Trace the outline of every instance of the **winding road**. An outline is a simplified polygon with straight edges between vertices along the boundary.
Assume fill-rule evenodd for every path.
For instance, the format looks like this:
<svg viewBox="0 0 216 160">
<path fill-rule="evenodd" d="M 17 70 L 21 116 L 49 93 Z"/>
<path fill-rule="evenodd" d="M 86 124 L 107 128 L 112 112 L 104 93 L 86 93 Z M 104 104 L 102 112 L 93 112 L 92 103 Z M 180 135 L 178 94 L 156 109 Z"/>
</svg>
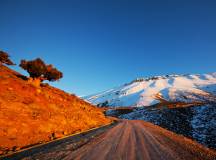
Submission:
<svg viewBox="0 0 216 160">
<path fill-rule="evenodd" d="M 47 153 L 39 153 L 32 157 L 24 158 L 25 159 L 51 159 L 74 160 L 216 160 L 216 151 L 208 149 L 189 139 L 166 130 L 160 127 L 154 125 L 150 123 L 138 120 L 123 120 L 115 126 L 104 133 L 93 139 L 89 142 L 81 147 L 77 149 L 72 151 L 70 144 L 61 147 L 61 149 L 53 151 L 51 150 Z"/>
</svg>

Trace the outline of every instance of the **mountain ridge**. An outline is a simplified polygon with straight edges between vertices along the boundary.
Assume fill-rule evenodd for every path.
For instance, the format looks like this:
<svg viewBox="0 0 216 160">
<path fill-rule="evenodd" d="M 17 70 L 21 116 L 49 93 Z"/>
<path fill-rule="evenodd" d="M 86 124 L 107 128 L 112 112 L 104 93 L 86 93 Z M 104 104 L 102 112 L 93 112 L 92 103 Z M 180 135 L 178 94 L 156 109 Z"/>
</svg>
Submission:
<svg viewBox="0 0 216 160">
<path fill-rule="evenodd" d="M 205 74 L 193 74 L 175 75 L 177 74 L 159 76 L 155 76 L 147 78 L 138 78 L 130 82 L 114 88 L 95 94 L 88 96 L 82 97 L 87 101 L 93 104 L 100 106 L 110 106 L 114 107 L 123 106 L 131 106 L 135 107 L 146 106 L 150 106 L 159 103 L 163 100 L 175 102 L 206 102 L 210 103 L 215 102 L 216 98 L 216 72 Z"/>
</svg>

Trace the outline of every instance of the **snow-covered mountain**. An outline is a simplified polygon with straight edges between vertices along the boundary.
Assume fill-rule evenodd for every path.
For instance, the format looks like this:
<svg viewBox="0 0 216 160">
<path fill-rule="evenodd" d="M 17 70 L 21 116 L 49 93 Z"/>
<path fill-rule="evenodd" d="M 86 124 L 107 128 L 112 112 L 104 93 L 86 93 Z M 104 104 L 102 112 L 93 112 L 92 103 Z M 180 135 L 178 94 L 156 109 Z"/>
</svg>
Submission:
<svg viewBox="0 0 216 160">
<path fill-rule="evenodd" d="M 136 107 L 128 113 L 124 113 L 120 110 L 108 110 L 107 114 L 115 115 L 122 119 L 134 119 L 145 120 L 182 135 L 192 138 L 200 143 L 212 148 L 216 149 L 216 115 L 216 72 L 210 74 L 188 75 L 175 75 L 159 76 L 148 78 L 140 78 L 126 84 L 97 94 L 84 97 L 89 102 L 99 106 L 125 107 L 129 106 L 132 107 Z M 194 106 L 188 107 L 174 107 L 171 109 L 168 107 L 164 107 L 168 104 L 173 104 L 173 102 L 183 102 L 183 104 L 191 103 Z M 150 106 L 155 104 L 159 104 L 163 107 L 158 108 L 153 107 L 141 107 L 144 106 Z M 201 102 L 202 106 L 199 106 Z"/>
<path fill-rule="evenodd" d="M 160 76 L 148 78 L 140 78 L 123 85 L 97 94 L 84 97 L 89 102 L 99 106 L 125 107 L 130 106 L 130 112 L 123 112 L 120 108 L 109 110 L 106 113 L 113 116 L 117 116 L 122 119 L 134 119 L 145 120 L 182 135 L 192 138 L 200 143 L 212 148 L 216 149 L 216 99 L 216 72 L 211 74 L 189 75 L 174 75 Z M 183 104 L 188 103 L 193 105 L 190 107 L 174 107 L 171 109 L 168 107 L 164 107 L 168 104 L 175 104 L 175 102 L 183 102 Z M 163 107 L 143 107 L 141 106 L 150 106 L 155 104 L 159 104 Z M 131 107 L 137 107 L 135 108 L 131 109 Z"/>
<path fill-rule="evenodd" d="M 128 106 L 132 107 L 149 106 L 159 103 L 164 102 L 185 102 L 189 103 L 198 102 L 207 102 L 211 103 L 216 101 L 216 72 L 211 74 L 181 75 L 175 75 L 157 76 L 149 78 L 139 78 L 131 82 L 115 88 L 110 89 L 106 91 L 96 94 L 84 97 L 84 99 L 93 104 L 100 106 L 110 106 L 117 107 Z"/>
</svg>

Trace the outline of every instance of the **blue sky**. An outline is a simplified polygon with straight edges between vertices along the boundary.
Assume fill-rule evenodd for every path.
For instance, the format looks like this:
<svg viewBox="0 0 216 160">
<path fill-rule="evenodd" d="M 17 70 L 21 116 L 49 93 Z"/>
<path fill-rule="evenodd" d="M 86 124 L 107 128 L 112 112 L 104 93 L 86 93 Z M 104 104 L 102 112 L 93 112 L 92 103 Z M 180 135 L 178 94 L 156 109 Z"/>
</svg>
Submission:
<svg viewBox="0 0 216 160">
<path fill-rule="evenodd" d="M 51 84 L 66 91 L 80 95 L 86 95 L 104 90 L 130 81 L 137 77 L 141 77 L 166 74 L 202 73 L 215 72 L 216 66 L 216 0 L 153 0 L 149 1 L 125 0 L 57 0 L 59 1 L 51 0 L 0 0 L 0 7 L 1 11 L 0 18 L 0 49 L 10 53 L 12 59 L 18 64 L 21 59 L 30 59 L 41 57 L 47 63 L 51 63 L 64 73 L 64 78 L 57 82 Z M 12 67 L 25 74 L 19 67 Z"/>
</svg>

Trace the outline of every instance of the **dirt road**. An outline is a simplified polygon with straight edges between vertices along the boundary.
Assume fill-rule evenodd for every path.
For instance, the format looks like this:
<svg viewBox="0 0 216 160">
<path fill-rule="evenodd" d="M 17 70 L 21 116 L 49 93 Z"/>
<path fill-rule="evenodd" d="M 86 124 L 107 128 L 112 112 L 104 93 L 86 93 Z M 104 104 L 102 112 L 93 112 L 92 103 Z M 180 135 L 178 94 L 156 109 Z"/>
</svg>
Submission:
<svg viewBox="0 0 216 160">
<path fill-rule="evenodd" d="M 70 147 L 69 145 L 62 148 L 61 150 L 53 152 L 39 154 L 33 157 L 29 157 L 29 159 L 33 158 L 38 159 L 49 159 L 80 160 L 141 160 L 212 160 L 216 159 L 216 151 L 206 149 L 206 148 L 182 136 L 180 136 L 147 122 L 136 120 L 130 121 L 126 120 L 121 122 L 117 125 L 91 141 L 80 148 L 74 151 L 70 151 Z"/>
</svg>

